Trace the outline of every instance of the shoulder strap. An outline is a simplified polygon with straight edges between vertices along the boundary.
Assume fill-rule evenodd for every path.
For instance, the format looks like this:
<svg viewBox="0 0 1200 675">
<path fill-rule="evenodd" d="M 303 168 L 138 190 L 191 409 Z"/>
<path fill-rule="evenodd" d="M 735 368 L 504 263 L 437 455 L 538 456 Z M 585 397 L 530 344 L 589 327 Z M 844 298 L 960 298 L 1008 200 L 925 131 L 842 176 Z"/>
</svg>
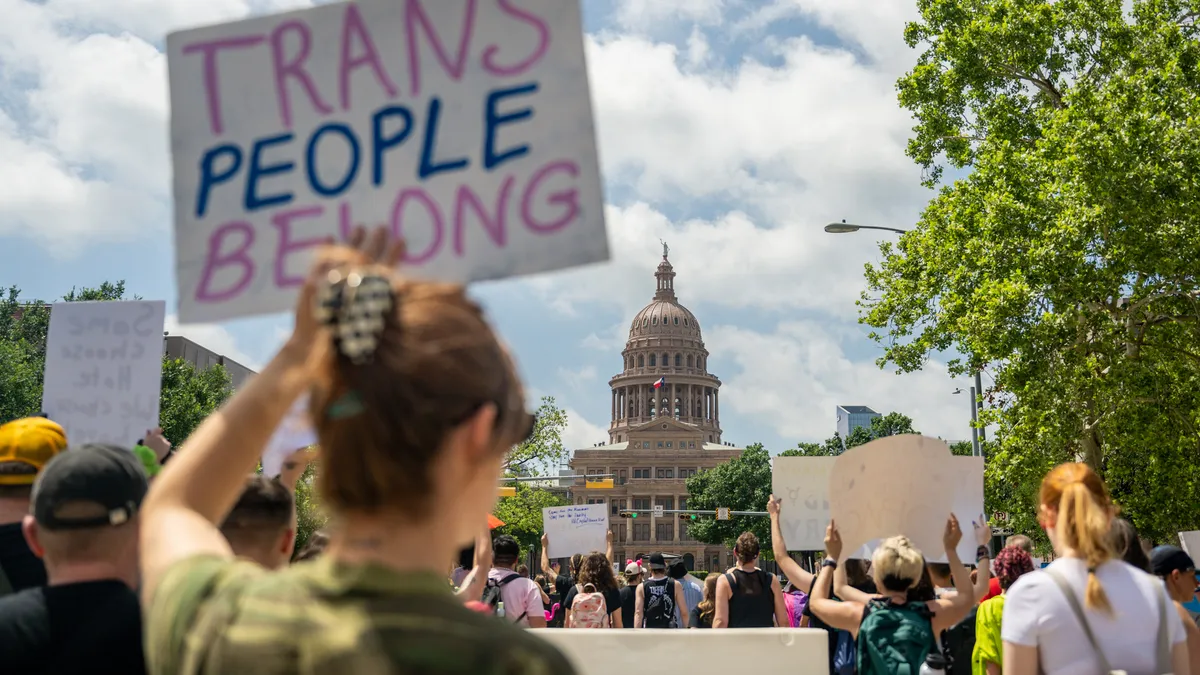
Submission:
<svg viewBox="0 0 1200 675">
<path fill-rule="evenodd" d="M 736 590 L 738 586 L 737 576 L 732 572 L 726 572 L 724 576 L 725 576 L 730 588 L 732 594 L 736 593 Z"/>
<path fill-rule="evenodd" d="M 517 579 L 522 578 L 519 574 L 514 573 L 500 580 L 496 584 L 497 586 L 502 587 L 513 581 Z"/>
<path fill-rule="evenodd" d="M 1159 623 L 1157 634 L 1157 673 L 1170 673 L 1173 669 L 1169 631 L 1168 616 L 1168 607 L 1169 603 L 1165 596 L 1165 589 L 1159 587 L 1156 583 L 1155 587 L 1158 591 L 1157 596 Z"/>
<path fill-rule="evenodd" d="M 1048 567 L 1045 571 L 1055 583 L 1066 598 L 1072 611 L 1083 630 L 1099 663 L 1101 672 L 1106 674 L 1111 673 L 1112 669 L 1093 634 L 1084 612 L 1069 583 L 1058 571 Z"/>
</svg>

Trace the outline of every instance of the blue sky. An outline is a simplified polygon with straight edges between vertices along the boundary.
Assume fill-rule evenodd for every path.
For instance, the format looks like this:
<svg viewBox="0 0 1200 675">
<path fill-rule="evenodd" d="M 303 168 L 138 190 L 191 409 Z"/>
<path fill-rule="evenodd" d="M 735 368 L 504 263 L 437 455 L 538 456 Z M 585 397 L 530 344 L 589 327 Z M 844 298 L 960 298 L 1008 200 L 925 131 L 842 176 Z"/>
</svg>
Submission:
<svg viewBox="0 0 1200 675">
<path fill-rule="evenodd" d="M 835 404 L 859 404 L 911 414 L 920 430 L 952 439 L 969 437 L 967 402 L 939 362 L 918 373 L 899 377 L 873 365 L 880 351 L 855 320 L 864 264 L 878 259 L 874 235 L 825 235 L 820 228 L 831 219 L 906 228 L 929 197 L 903 150 L 912 122 L 895 101 L 894 82 L 916 58 L 900 40 L 904 21 L 913 18 L 913 2 L 889 0 L 585 0 L 589 68 L 605 179 L 612 262 L 588 268 L 478 285 L 474 290 L 515 352 L 533 395 L 554 395 L 570 414 L 569 443 L 580 448 L 605 440 L 610 408 L 606 381 L 620 369 L 620 350 L 633 314 L 651 299 L 660 238 L 670 243 L 680 299 L 701 319 L 712 371 L 723 379 L 722 411 L 727 440 L 742 445 L 760 440 L 775 452 L 833 434 Z M 124 279 L 130 292 L 175 304 L 166 124 L 168 113 L 162 40 L 167 30 L 309 4 L 308 0 L 46 0 L 0 0 L 0 175 L 0 284 L 19 286 L 27 298 L 52 299 L 78 287 Z M 287 332 L 289 318 L 277 316 L 224 323 L 168 327 L 250 366 L 265 362 Z"/>
</svg>

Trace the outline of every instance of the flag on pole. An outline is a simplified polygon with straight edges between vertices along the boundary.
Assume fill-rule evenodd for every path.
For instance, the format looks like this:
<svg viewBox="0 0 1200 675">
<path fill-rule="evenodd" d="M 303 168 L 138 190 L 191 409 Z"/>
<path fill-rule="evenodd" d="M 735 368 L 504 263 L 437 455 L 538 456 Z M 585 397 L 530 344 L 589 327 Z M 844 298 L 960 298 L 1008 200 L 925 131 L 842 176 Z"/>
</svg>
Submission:
<svg viewBox="0 0 1200 675">
<path fill-rule="evenodd" d="M 661 387 L 665 385 L 665 377 L 662 377 L 657 380 L 653 385 L 655 389 L 661 388 Z"/>
</svg>

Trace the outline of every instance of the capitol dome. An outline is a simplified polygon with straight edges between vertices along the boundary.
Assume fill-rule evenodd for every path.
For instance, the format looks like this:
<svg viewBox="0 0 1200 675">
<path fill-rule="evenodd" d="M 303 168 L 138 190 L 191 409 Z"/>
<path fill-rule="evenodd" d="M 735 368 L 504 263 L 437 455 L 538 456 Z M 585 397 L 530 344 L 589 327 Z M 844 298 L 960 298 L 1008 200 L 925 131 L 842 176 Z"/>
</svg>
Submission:
<svg viewBox="0 0 1200 675">
<path fill-rule="evenodd" d="M 655 274 L 658 286 L 653 301 L 636 314 L 631 324 L 629 335 L 630 339 L 655 336 L 664 336 L 692 338 L 698 341 L 702 340 L 699 323 L 694 314 L 679 303 L 675 295 L 673 283 L 675 276 L 672 266 L 665 255 Z"/>
</svg>

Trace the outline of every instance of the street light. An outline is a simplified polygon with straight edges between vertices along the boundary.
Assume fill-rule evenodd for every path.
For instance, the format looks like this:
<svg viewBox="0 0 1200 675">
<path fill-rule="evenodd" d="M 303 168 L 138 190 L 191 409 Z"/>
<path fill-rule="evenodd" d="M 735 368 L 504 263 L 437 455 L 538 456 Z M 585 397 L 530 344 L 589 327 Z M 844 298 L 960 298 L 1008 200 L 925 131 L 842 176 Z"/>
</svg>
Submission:
<svg viewBox="0 0 1200 675">
<path fill-rule="evenodd" d="M 829 223 L 824 228 L 824 232 L 835 234 L 851 233 L 866 229 L 869 230 L 877 230 L 888 231 L 902 234 L 907 232 L 907 230 L 900 229 L 882 226 L 876 226 L 849 224 L 844 220 L 839 223 Z"/>
<path fill-rule="evenodd" d="M 972 434 L 972 448 L 973 456 L 981 456 L 981 452 L 979 430 L 976 425 L 978 420 L 976 403 L 977 391 L 975 387 L 970 387 L 970 396 L 971 414 L 972 426 L 971 430 Z M 964 393 L 961 388 L 958 388 L 952 393 L 956 395 Z"/>
</svg>

